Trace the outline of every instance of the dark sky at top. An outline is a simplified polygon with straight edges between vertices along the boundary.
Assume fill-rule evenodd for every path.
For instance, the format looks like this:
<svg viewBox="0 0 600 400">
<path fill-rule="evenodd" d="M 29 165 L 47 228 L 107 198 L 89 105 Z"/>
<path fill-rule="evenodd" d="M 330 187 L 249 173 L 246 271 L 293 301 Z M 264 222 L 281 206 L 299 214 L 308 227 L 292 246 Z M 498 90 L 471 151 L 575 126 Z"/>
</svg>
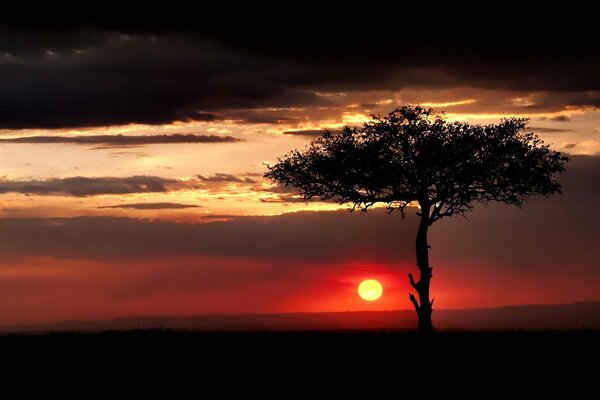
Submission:
<svg viewBox="0 0 600 400">
<path fill-rule="evenodd" d="M 326 101 L 314 92 L 371 89 L 397 90 L 408 87 L 442 88 L 463 87 L 538 91 L 546 93 L 537 107 L 555 104 L 577 106 L 600 106 L 600 55 L 598 10 L 572 5 L 551 10 L 500 3 L 465 8 L 454 5 L 408 6 L 404 3 L 369 2 L 362 5 L 308 5 L 304 2 L 285 2 L 275 6 L 227 3 L 205 4 L 130 2 L 66 5 L 43 2 L 3 2 L 0 17 L 0 128 L 53 128 L 123 124 L 134 122 L 154 124 L 182 120 L 248 119 L 262 123 L 236 111 L 262 107 L 284 107 L 317 105 Z"/>
</svg>

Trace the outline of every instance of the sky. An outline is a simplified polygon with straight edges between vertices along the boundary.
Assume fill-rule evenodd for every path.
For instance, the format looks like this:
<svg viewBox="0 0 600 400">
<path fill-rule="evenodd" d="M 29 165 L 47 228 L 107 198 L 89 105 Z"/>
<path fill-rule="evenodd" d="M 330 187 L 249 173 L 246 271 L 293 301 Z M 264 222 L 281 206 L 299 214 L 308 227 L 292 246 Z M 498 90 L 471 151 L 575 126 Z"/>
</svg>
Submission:
<svg viewBox="0 0 600 400">
<path fill-rule="evenodd" d="M 409 102 L 445 111 L 447 119 L 486 124 L 511 116 L 529 117 L 529 129 L 571 159 L 562 177 L 563 195 L 531 200 L 522 208 L 499 205 L 479 206 L 465 218 L 443 219 L 431 229 L 432 292 L 438 308 L 466 308 L 521 304 L 548 304 L 600 299 L 599 216 L 595 210 L 600 198 L 600 49 L 596 11 L 573 7 L 554 11 L 503 5 L 489 11 L 370 3 L 365 9 L 291 1 L 269 8 L 254 5 L 205 5 L 193 12 L 177 2 L 146 4 L 121 1 L 116 9 L 108 3 L 88 10 L 25 1 L 7 5 L 0 20 L 0 326 L 19 325 L 74 319 L 102 319 L 122 316 L 409 309 L 407 272 L 415 272 L 414 245 L 416 218 L 411 210 L 405 218 L 379 210 L 356 214 L 334 203 L 304 202 L 292 192 L 263 179 L 267 164 L 294 149 L 302 149 L 325 131 L 354 126 Z M 356 296 L 356 285 L 368 277 L 380 280 L 385 290 L 380 301 L 368 303 Z"/>
</svg>

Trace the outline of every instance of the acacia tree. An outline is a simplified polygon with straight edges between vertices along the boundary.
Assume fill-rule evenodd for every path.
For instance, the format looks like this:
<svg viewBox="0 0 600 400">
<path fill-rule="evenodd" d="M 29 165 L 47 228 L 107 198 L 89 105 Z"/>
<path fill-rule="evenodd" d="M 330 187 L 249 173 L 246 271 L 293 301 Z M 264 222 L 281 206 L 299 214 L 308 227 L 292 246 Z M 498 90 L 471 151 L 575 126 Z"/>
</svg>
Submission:
<svg viewBox="0 0 600 400">
<path fill-rule="evenodd" d="M 427 234 L 430 226 L 441 218 L 464 214 L 473 208 L 473 204 L 494 201 L 520 206 L 527 197 L 535 195 L 548 195 L 561 191 L 554 175 L 565 170 L 567 158 L 553 150 L 534 134 L 526 131 L 526 119 L 516 118 L 505 119 L 500 124 L 474 125 L 463 122 L 450 122 L 430 109 L 419 106 L 406 105 L 385 116 L 377 116 L 360 127 L 345 127 L 338 136 L 327 132 L 303 151 L 294 150 L 270 166 L 265 176 L 276 182 L 295 188 L 306 200 L 314 198 L 336 201 L 364 211 L 379 203 L 386 204 L 388 211 L 399 210 L 403 216 L 406 206 L 418 206 L 420 221 L 416 237 L 416 260 L 420 275 L 417 281 L 409 272 L 409 282 L 418 295 L 418 299 L 410 292 L 409 297 L 418 315 L 418 331 L 427 332 L 432 330 L 431 320 L 433 301 L 430 297 L 430 284 L 432 269 L 429 263 Z"/>
</svg>

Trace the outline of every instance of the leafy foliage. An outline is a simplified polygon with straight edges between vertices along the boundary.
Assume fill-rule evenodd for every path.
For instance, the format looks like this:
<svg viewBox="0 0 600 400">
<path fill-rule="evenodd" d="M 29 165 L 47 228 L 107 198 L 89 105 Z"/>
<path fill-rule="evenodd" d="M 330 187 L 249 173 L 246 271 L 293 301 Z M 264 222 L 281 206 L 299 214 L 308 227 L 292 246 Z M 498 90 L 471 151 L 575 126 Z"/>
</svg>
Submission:
<svg viewBox="0 0 600 400">
<path fill-rule="evenodd" d="M 426 108 L 408 105 L 398 109 L 385 116 L 379 116 L 360 127 L 345 127 L 339 135 L 326 134 L 314 142 L 304 151 L 292 151 L 270 167 L 265 176 L 277 182 L 296 188 L 306 200 L 316 197 L 335 200 L 342 204 L 351 204 L 354 209 L 366 210 L 377 203 L 385 203 L 389 210 L 403 209 L 413 201 L 432 209 L 429 224 L 445 216 L 461 215 L 473 208 L 473 202 L 497 201 L 521 206 L 525 198 L 535 195 L 548 195 L 560 191 L 560 186 L 555 179 L 555 174 L 564 170 L 567 158 L 548 147 L 536 134 L 526 131 L 526 119 L 515 118 L 505 119 L 500 124 L 474 125 L 463 122 L 448 122 L 444 116 Z"/>
</svg>

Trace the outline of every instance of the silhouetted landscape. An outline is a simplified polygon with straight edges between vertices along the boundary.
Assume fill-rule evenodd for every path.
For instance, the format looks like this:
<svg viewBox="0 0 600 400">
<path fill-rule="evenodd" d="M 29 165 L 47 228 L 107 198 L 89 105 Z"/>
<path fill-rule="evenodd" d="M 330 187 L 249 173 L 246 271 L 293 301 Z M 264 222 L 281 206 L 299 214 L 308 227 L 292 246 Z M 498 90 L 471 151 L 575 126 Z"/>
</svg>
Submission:
<svg viewBox="0 0 600 400">
<path fill-rule="evenodd" d="M 229 371 L 243 359 L 242 375 L 256 370 L 269 349 L 282 359 L 267 364 L 289 375 L 284 363 L 305 369 L 289 387 L 263 372 L 256 386 L 284 386 L 280 399 L 314 379 L 315 364 L 329 380 L 336 371 L 322 359 L 359 371 L 376 371 L 378 389 L 384 365 L 394 376 L 395 393 L 414 386 L 422 396 L 439 383 L 431 371 L 455 371 L 462 376 L 451 384 L 460 390 L 487 387 L 478 398 L 521 379 L 550 389 L 569 371 L 577 370 L 576 389 L 596 370 L 576 357 L 598 358 L 600 338 L 600 184 L 600 8 L 578 6 L 429 4 L 306 2 L 256 3 L 203 2 L 200 8 L 174 2 L 127 2 L 72 5 L 25 0 L 1 3 L 0 28 L 0 336 L 27 368 L 38 365 L 24 351 L 58 365 L 71 365 L 91 376 L 80 362 L 64 362 L 68 350 L 104 369 L 92 391 L 119 375 L 130 378 L 135 360 L 152 368 L 182 366 L 199 375 L 190 380 L 202 395 L 206 376 L 197 373 L 196 365 L 206 365 L 225 380 L 225 387 L 241 388 Z M 484 363 L 498 367 L 501 385 L 482 385 L 463 365 L 488 376 Z M 97 346 L 95 338 L 134 338 L 123 346 Z M 76 345 L 29 345 L 37 339 L 67 338 Z M 399 364 L 413 371 L 424 385 L 397 372 Z M 363 382 L 342 378 L 352 390 Z M 477 356 L 471 364 L 463 358 L 470 351 Z M 159 381 L 145 376 L 143 388 Z M 222 369 L 206 356 L 213 351 Z M 56 354 L 40 357 L 42 346 Z M 78 343 L 93 343 L 88 352 Z M 539 374 L 539 367 L 558 375 Z M 574 362 L 558 362 L 561 354 Z M 243 390 L 234 397 L 252 397 Z M 120 365 L 128 371 L 112 373 Z"/>
<path fill-rule="evenodd" d="M 114 330 L 148 330 L 155 329 L 167 333 L 173 330 L 183 330 L 201 332 L 249 332 L 272 331 L 310 331 L 347 330 L 351 331 L 386 330 L 410 330 L 415 327 L 416 317 L 411 309 L 396 311 L 376 311 L 354 312 L 264 314 L 244 315 L 165 316 L 120 318 L 101 321 L 68 321 L 35 326 L 3 328 L 3 332 L 94 332 Z M 600 329 L 600 301 L 559 305 L 544 305 L 516 306 L 463 310 L 437 310 L 434 319 L 435 328 L 442 330 L 466 330 L 470 331 L 489 330 L 503 331 L 512 330 L 557 330 Z"/>
</svg>

